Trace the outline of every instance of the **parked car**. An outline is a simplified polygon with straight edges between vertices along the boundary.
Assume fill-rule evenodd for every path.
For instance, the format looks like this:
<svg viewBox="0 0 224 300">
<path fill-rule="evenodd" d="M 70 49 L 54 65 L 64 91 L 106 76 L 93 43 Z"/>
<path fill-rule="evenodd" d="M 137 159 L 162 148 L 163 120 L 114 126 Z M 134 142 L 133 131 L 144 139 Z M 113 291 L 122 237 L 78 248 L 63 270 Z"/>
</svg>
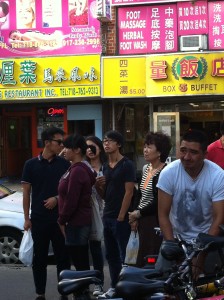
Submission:
<svg viewBox="0 0 224 300">
<path fill-rule="evenodd" d="M 18 255 L 19 257 L 19 248 L 23 234 L 24 217 L 23 213 L 22 198 L 22 192 L 14 191 L 4 185 L 0 184 L 0 263 L 5 264 L 14 264 L 19 262 Z"/>
<path fill-rule="evenodd" d="M 24 225 L 23 202 L 23 197 L 22 192 L 15 191 L 5 185 L 0 184 L 0 264 L 13 264 L 20 263 L 19 258 L 19 249 L 23 234 L 24 230 L 23 225 Z M 50 242 L 49 251 L 49 256 L 53 256 L 53 250 L 52 245 Z"/>
</svg>

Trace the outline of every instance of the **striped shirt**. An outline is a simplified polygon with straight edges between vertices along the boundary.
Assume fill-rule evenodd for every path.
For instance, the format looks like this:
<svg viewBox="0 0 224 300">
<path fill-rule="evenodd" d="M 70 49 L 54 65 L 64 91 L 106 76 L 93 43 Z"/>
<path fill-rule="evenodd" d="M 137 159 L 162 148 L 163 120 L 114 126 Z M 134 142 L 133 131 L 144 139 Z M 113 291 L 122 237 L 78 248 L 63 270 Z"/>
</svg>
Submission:
<svg viewBox="0 0 224 300">
<path fill-rule="evenodd" d="M 148 178 L 150 166 L 150 164 L 148 164 L 143 174 L 140 186 L 140 188 L 142 196 L 140 200 L 140 202 L 137 209 L 141 210 L 152 205 L 153 201 L 157 201 L 157 199 L 154 199 L 154 195 L 153 178 L 157 176 L 158 178 L 158 176 L 161 171 L 161 169 L 157 170 L 156 171 L 149 179 Z M 148 184 L 147 182 L 148 181 Z"/>
</svg>

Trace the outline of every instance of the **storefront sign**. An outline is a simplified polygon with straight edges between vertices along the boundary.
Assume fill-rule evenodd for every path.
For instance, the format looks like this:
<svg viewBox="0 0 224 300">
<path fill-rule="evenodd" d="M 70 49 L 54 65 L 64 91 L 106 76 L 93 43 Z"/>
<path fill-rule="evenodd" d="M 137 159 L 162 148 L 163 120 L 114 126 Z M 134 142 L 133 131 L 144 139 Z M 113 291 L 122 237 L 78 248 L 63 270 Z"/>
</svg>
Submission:
<svg viewBox="0 0 224 300">
<path fill-rule="evenodd" d="M 224 1 L 217 1 L 215 2 L 210 2 L 208 3 L 209 11 L 209 25 L 210 23 L 209 32 L 209 49 L 213 50 L 217 50 L 224 49 L 224 13 L 223 15 L 224 7 Z"/>
<path fill-rule="evenodd" d="M 147 56 L 146 61 L 147 95 L 149 97 L 193 95 L 211 95 L 224 94 L 224 87 L 223 83 L 224 73 L 224 53 L 201 53 L 197 54 L 191 53 L 193 54 L 186 54 L 159 56 Z"/>
<path fill-rule="evenodd" d="M 140 54 L 149 53 L 170 52 L 174 52 L 178 50 L 177 31 L 177 9 L 175 3 L 170 5 L 147 6 L 127 7 L 118 8 L 118 22 L 119 44 L 119 54 Z"/>
<path fill-rule="evenodd" d="M 100 55 L 86 55 L 88 56 L 54 57 L 44 58 L 14 59 L 2 61 L 0 69 L 0 100 L 9 100 L 53 98 L 95 97 L 100 95 Z"/>
<path fill-rule="evenodd" d="M 198 1 L 196 2 L 191 2 L 177 3 L 178 17 L 178 34 L 179 36 L 188 35 L 207 34 L 208 32 L 208 16 L 207 1 Z"/>
<path fill-rule="evenodd" d="M 4 1 L 6 7 L 3 12 L 4 16 L 1 16 L 0 27 L 0 55 L 2 58 L 11 57 L 60 55 L 89 54 L 101 53 L 100 34 L 100 23 L 97 19 L 96 12 L 96 0 L 71 1 L 67 0 L 9 0 Z"/>
<path fill-rule="evenodd" d="M 100 95 L 104 98 L 111 97 L 123 98 L 127 98 L 146 97 L 146 85 L 145 78 L 146 70 L 145 72 L 146 61 L 146 57 L 103 57 L 102 62 L 102 95 Z"/>
</svg>

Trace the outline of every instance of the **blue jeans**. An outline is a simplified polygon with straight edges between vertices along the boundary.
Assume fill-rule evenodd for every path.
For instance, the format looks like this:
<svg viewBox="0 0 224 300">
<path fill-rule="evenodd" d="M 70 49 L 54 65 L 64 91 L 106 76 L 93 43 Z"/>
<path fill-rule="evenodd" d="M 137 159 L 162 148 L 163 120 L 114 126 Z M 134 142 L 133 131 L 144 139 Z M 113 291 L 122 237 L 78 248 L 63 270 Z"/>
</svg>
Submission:
<svg viewBox="0 0 224 300">
<path fill-rule="evenodd" d="M 32 236 L 34 243 L 34 247 L 33 268 L 32 266 L 34 280 L 37 294 L 44 294 L 46 286 L 47 278 L 48 251 L 50 242 L 51 241 L 56 260 L 57 268 L 57 275 L 59 276 L 60 272 L 66 269 L 70 269 L 70 263 L 69 256 L 67 250 L 65 246 L 65 241 L 57 222 L 51 223 L 44 222 L 39 220 L 32 219 Z"/>
<path fill-rule="evenodd" d="M 104 238 L 106 254 L 106 257 L 108 261 L 109 269 L 111 280 L 111 286 L 113 289 L 118 281 L 119 274 L 125 259 L 126 251 L 127 244 L 129 239 L 131 229 L 129 224 L 127 220 L 120 222 L 113 218 L 103 217 L 104 229 Z"/>
</svg>

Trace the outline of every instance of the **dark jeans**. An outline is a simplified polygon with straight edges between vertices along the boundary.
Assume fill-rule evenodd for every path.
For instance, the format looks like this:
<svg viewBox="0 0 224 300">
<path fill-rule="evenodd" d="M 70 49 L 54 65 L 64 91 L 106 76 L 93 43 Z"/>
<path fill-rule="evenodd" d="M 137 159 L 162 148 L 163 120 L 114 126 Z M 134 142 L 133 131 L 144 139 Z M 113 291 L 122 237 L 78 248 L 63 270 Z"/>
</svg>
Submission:
<svg viewBox="0 0 224 300">
<path fill-rule="evenodd" d="M 32 220 L 32 235 L 34 243 L 34 249 L 33 268 L 32 266 L 34 281 L 35 285 L 37 294 L 45 294 L 47 278 L 48 251 L 50 242 L 51 240 L 57 266 L 57 275 L 59 275 L 61 271 L 66 269 L 70 269 L 70 262 L 68 252 L 65 246 L 65 241 L 58 224 L 56 223 L 49 223 L 43 222 L 39 220 Z"/>
<path fill-rule="evenodd" d="M 103 272 L 104 265 L 104 261 L 102 249 L 101 245 L 101 241 L 91 240 L 89 240 L 90 253 L 91 253 L 93 264 L 94 270 L 98 270 L 101 272 L 101 276 L 102 284 L 104 283 L 104 270 Z"/>
<path fill-rule="evenodd" d="M 91 226 L 89 225 L 83 226 L 79 226 L 67 225 L 65 229 L 66 237 L 66 245 L 68 248 L 69 254 L 71 258 L 72 262 L 75 267 L 77 271 L 86 270 L 90 269 L 89 258 L 89 245 L 88 245 Z"/>
<path fill-rule="evenodd" d="M 118 280 L 118 277 L 125 259 L 126 252 L 126 248 L 129 238 L 131 229 L 127 219 L 126 221 L 120 222 L 113 218 L 103 217 L 104 229 L 104 238 L 106 254 L 106 257 L 108 261 L 109 269 L 111 280 L 111 287 L 114 288 Z"/>
</svg>

